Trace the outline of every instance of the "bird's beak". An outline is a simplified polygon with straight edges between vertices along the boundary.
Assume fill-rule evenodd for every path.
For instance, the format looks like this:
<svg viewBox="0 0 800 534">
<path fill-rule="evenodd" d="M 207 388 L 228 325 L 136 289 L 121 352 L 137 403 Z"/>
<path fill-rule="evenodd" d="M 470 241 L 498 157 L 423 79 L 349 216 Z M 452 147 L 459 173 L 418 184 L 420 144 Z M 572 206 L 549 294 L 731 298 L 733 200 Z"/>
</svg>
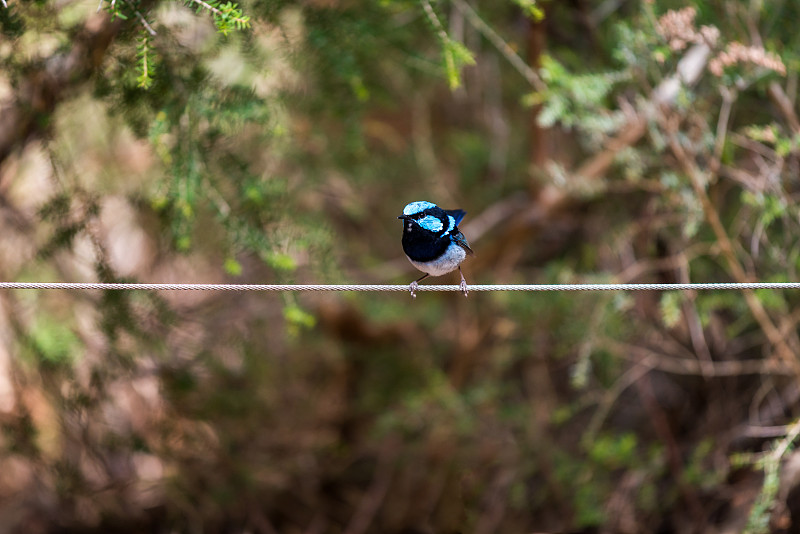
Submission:
<svg viewBox="0 0 800 534">
<path fill-rule="evenodd" d="M 404 219 L 404 220 L 409 218 L 410 217 L 406 215 L 402 215 L 397 217 L 399 219 Z"/>
</svg>

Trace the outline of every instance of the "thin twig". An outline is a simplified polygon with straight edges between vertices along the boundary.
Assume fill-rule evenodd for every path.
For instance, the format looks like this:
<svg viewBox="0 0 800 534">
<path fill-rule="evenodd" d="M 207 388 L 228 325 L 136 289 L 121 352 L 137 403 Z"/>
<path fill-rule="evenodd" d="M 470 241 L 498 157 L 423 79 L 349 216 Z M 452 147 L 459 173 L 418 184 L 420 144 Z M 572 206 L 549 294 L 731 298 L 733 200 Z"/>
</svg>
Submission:
<svg viewBox="0 0 800 534">
<path fill-rule="evenodd" d="M 789 425 L 764 426 L 747 425 L 741 435 L 745 437 L 762 438 L 770 438 L 785 437 L 789 431 Z"/>
<path fill-rule="evenodd" d="M 146 30 L 152 36 L 156 36 L 157 34 L 156 32 L 141 13 L 137 9 L 133 9 L 135 14 Z M 125 1 L 131 6 L 130 0 Z"/>
<path fill-rule="evenodd" d="M 585 443 L 592 443 L 608 416 L 614 404 L 625 390 L 653 369 L 657 367 L 656 355 L 650 355 L 639 361 L 632 367 L 622 374 L 604 394 L 598 405 L 597 409 L 593 415 L 582 438 Z"/>
<path fill-rule="evenodd" d="M 429 0 L 421 0 L 421 3 L 426 14 L 429 20 L 434 27 L 441 41 L 445 43 L 449 41 L 450 39 L 445 30 L 441 22 L 433 9 L 432 5 L 430 4 Z"/>
<path fill-rule="evenodd" d="M 638 364 L 649 368 L 676 375 L 681 375 L 711 377 L 715 378 L 748 375 L 785 375 L 792 376 L 796 373 L 787 365 L 776 364 L 767 360 L 743 360 L 706 362 L 702 364 L 696 359 L 682 358 L 659 353 L 649 348 L 620 342 L 605 338 L 602 345 L 622 357 L 634 361 Z"/>
<path fill-rule="evenodd" d="M 730 135 L 731 141 L 738 146 L 752 151 L 760 155 L 760 156 L 773 162 L 777 162 L 781 159 L 774 150 L 763 144 L 733 131 Z"/>
<path fill-rule="evenodd" d="M 383 443 L 377 459 L 377 465 L 371 485 L 363 495 L 346 529 L 344 534 L 362 534 L 368 530 L 385 499 L 391 484 L 395 469 L 397 450 L 396 440 L 392 437 L 387 437 Z"/>
<path fill-rule="evenodd" d="M 780 460 L 787 451 L 794 441 L 800 434 L 800 419 L 790 425 L 790 428 L 785 437 L 773 451 L 771 455 L 773 460 Z"/>
<path fill-rule="evenodd" d="M 716 138 L 713 158 L 710 163 L 710 168 L 713 173 L 717 173 L 721 164 L 722 154 L 727 133 L 731 110 L 736 97 L 735 89 L 730 89 L 724 86 L 720 88 L 722 96 L 722 103 L 716 130 Z"/>
<path fill-rule="evenodd" d="M 789 97 L 777 81 L 774 81 L 769 84 L 767 93 L 786 119 L 792 129 L 796 133 L 800 133 L 800 120 L 795 112 L 793 103 Z"/>
<path fill-rule="evenodd" d="M 493 30 L 465 0 L 453 0 L 453 5 L 463 13 L 474 27 L 489 40 L 515 69 L 539 92 L 545 92 L 547 87 L 537 72 L 528 65 L 511 47 L 502 37 Z"/>
<path fill-rule="evenodd" d="M 229 204 L 208 179 L 203 179 L 203 183 L 205 187 L 209 197 L 215 205 L 220 215 L 226 218 L 229 217 L 232 210 Z"/>
<path fill-rule="evenodd" d="M 215 14 L 220 16 L 224 16 L 224 13 L 220 10 L 202 0 L 190 0 L 193 2 L 198 4 Z M 233 20 L 240 23 L 244 22 L 244 19 L 237 17 L 236 16 Z"/>
<path fill-rule="evenodd" d="M 220 10 L 205 2 L 201 0 L 191 0 L 194 2 L 202 6 L 212 12 L 217 14 L 221 14 Z"/>
<path fill-rule="evenodd" d="M 709 245 L 702 243 L 696 243 L 682 251 L 680 255 L 676 255 L 655 259 L 638 259 L 633 263 L 627 266 L 620 272 L 614 276 L 614 281 L 620 283 L 629 283 L 646 275 L 654 272 L 677 269 L 683 265 L 684 261 L 706 255 L 710 255 Z"/>
<path fill-rule="evenodd" d="M 694 351 L 699 363 L 704 376 L 710 368 L 712 364 L 712 358 L 702 325 L 699 313 L 695 304 L 694 293 L 690 293 L 688 298 L 684 299 L 682 305 L 682 309 Z M 678 269 L 681 283 L 689 280 L 689 260 L 685 256 L 681 255 L 682 262 Z"/>
</svg>

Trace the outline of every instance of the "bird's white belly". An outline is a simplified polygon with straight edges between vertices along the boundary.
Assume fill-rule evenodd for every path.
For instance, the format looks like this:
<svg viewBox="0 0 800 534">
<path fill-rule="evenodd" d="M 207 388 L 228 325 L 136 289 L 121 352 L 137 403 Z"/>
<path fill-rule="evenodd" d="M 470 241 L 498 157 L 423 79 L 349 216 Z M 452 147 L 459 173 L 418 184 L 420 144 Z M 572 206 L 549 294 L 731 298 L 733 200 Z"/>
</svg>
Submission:
<svg viewBox="0 0 800 534">
<path fill-rule="evenodd" d="M 410 262 L 419 270 L 432 276 L 440 276 L 455 270 L 466 257 L 466 251 L 460 246 L 452 242 L 442 256 L 434 260 L 427 262 L 419 262 L 409 259 Z"/>
</svg>

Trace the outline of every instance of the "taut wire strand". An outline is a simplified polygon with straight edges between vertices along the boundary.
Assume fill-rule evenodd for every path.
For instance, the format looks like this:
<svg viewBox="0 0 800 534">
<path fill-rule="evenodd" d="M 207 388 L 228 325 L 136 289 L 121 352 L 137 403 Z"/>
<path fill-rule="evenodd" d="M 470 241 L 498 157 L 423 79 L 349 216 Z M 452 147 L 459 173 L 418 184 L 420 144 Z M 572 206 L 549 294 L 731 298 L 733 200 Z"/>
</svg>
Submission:
<svg viewBox="0 0 800 534">
<path fill-rule="evenodd" d="M 157 291 L 329 291 L 396 292 L 406 292 L 410 290 L 409 285 L 311 284 L 174 284 L 152 283 L 79 283 L 57 282 L 0 282 L 0 289 L 19 289 L 42 290 L 52 289 L 69 290 L 134 290 Z M 467 285 L 469 292 L 508 291 L 654 291 L 731 290 L 774 289 L 800 289 L 800 282 L 749 282 L 747 283 L 682 283 L 672 284 L 658 283 L 604 284 L 529 284 Z M 459 292 L 463 289 L 458 285 L 418 285 L 416 292 Z"/>
</svg>

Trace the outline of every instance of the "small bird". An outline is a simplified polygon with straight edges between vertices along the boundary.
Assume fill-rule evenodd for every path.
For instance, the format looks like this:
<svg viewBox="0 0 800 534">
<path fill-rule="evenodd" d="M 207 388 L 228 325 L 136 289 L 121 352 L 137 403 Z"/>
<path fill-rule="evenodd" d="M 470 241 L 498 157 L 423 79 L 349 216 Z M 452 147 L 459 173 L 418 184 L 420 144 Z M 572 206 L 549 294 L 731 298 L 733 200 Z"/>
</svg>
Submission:
<svg viewBox="0 0 800 534">
<path fill-rule="evenodd" d="M 405 253 L 412 265 L 425 274 L 410 284 L 411 297 L 416 298 L 416 291 L 419 282 L 430 275 L 440 276 L 458 269 L 461 276 L 460 286 L 466 298 L 468 293 L 467 284 L 460 267 L 466 256 L 474 254 L 463 234 L 458 230 L 458 225 L 466 214 L 462 209 L 445 210 L 428 201 L 415 201 L 406 205 L 398 219 L 404 219 L 402 245 Z"/>
</svg>

